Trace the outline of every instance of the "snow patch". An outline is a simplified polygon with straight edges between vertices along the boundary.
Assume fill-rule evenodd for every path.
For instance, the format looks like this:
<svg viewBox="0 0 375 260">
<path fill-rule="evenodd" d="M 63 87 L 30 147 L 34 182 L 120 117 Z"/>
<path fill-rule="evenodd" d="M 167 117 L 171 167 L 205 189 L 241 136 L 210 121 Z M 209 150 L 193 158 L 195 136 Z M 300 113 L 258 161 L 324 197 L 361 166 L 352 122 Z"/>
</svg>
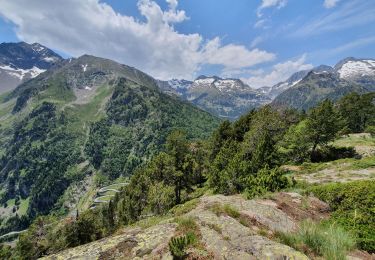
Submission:
<svg viewBox="0 0 375 260">
<path fill-rule="evenodd" d="M 367 76 L 375 76 L 375 61 L 371 60 L 365 60 L 363 61 L 349 61 L 342 65 L 342 66 L 338 71 L 340 78 L 344 78 L 345 79 L 357 76 L 362 76 L 360 75 Z"/>
<path fill-rule="evenodd" d="M 25 69 L 27 70 L 21 69 L 17 69 L 6 65 L 2 65 L 1 67 L 0 65 L 0 69 L 4 70 L 6 73 L 21 80 L 23 80 L 26 75 L 28 75 L 32 78 L 33 78 L 46 71 L 35 66 L 34 66 L 30 69 Z"/>
<path fill-rule="evenodd" d="M 300 79 L 295 81 L 290 85 L 293 86 L 294 86 L 299 83 L 302 79 Z"/>
<path fill-rule="evenodd" d="M 199 84 L 207 85 L 211 84 L 216 80 L 213 78 L 206 78 L 204 79 L 199 79 L 194 81 L 194 83 Z"/>
<path fill-rule="evenodd" d="M 56 60 L 56 58 L 54 57 L 46 57 L 42 59 L 48 62 L 55 62 Z"/>
<path fill-rule="evenodd" d="M 84 64 L 86 65 L 81 65 L 83 72 L 86 72 L 88 64 Z"/>
</svg>

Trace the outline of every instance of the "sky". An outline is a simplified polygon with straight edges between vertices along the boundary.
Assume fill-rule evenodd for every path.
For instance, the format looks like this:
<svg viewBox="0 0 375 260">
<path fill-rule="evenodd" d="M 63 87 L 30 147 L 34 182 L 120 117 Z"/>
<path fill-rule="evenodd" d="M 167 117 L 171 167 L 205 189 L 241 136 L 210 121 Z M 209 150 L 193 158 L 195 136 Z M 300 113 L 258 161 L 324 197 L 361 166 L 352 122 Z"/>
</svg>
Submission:
<svg viewBox="0 0 375 260">
<path fill-rule="evenodd" d="M 375 0 L 369 0 L 0 0 L 0 42 L 11 42 L 24 41 L 30 43 L 37 42 L 54 50 L 66 57 L 77 57 L 84 54 L 88 54 L 111 59 L 137 68 L 159 79 L 166 80 L 174 78 L 191 80 L 200 75 L 216 75 L 222 77 L 240 78 L 250 86 L 256 88 L 273 85 L 288 78 L 292 73 L 323 64 L 332 66 L 345 57 L 375 58 Z"/>
</svg>

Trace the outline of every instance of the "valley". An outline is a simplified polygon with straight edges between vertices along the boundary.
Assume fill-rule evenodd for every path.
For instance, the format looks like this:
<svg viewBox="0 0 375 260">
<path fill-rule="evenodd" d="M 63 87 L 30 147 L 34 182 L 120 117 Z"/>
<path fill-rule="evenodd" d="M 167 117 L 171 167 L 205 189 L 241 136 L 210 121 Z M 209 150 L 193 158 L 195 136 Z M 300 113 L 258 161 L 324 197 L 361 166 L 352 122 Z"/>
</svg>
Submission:
<svg viewBox="0 0 375 260">
<path fill-rule="evenodd" d="M 375 155 L 375 113 L 373 81 L 374 64 L 371 59 L 345 59 L 333 67 L 323 66 L 307 71 L 301 71 L 272 87 L 254 89 L 239 79 L 201 76 L 193 81 L 183 80 L 160 81 L 137 69 L 111 60 L 88 55 L 75 58 L 61 59 L 39 74 L 24 80 L 11 90 L 2 94 L 0 100 L 0 242 L 0 258 L 9 259 L 255 259 L 346 259 L 370 259 L 374 251 L 372 206 L 374 201 Z M 37 45 L 21 43 L 22 48 L 34 50 Z M 42 53 L 51 53 L 44 46 Z"/>
</svg>

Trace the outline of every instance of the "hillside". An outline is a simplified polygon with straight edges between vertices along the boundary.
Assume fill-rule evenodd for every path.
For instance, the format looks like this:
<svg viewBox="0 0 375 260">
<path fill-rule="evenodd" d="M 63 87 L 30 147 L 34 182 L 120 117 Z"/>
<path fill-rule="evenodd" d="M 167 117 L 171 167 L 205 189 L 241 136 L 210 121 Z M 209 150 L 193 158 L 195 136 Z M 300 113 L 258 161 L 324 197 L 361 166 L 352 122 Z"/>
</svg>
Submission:
<svg viewBox="0 0 375 260">
<path fill-rule="evenodd" d="M 52 211 L 63 215 L 75 209 L 80 202 L 80 198 L 91 188 L 102 183 L 109 183 L 119 177 L 130 176 L 135 168 L 150 159 L 154 154 L 163 149 L 163 145 L 169 132 L 176 128 L 184 130 L 190 139 L 207 138 L 218 123 L 218 119 L 175 97 L 171 97 L 159 91 L 153 78 L 136 69 L 107 60 L 86 55 L 79 58 L 66 60 L 35 78 L 22 84 L 2 99 L 1 134 L 0 189 L 1 211 L 8 213 L 2 215 L 1 233 L 23 228 L 38 214 L 46 214 Z M 65 199 L 70 199 L 70 203 L 65 203 Z M 65 192 L 76 195 L 72 197 Z"/>
</svg>

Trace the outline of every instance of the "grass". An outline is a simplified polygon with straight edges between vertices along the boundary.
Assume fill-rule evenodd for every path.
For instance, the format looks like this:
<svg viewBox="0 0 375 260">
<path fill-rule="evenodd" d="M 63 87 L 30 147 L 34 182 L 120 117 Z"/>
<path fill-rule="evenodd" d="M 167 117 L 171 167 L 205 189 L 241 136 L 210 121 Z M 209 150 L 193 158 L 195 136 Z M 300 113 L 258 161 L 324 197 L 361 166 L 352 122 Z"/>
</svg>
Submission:
<svg viewBox="0 0 375 260">
<path fill-rule="evenodd" d="M 214 203 L 210 208 L 210 210 L 218 216 L 223 215 L 227 215 L 231 217 L 236 219 L 240 218 L 241 215 L 238 210 L 233 207 L 230 205 L 229 204 L 221 205 L 217 203 Z"/>
<path fill-rule="evenodd" d="M 303 163 L 301 166 L 301 171 L 297 172 L 300 174 L 308 174 L 321 171 L 326 169 L 335 168 L 342 171 L 347 170 L 357 170 L 366 169 L 371 167 L 375 167 L 375 156 L 370 156 L 372 157 L 366 157 L 359 159 L 350 158 L 335 160 L 335 161 L 320 163 Z"/>
<path fill-rule="evenodd" d="M 154 216 L 143 219 L 133 224 L 135 225 L 133 226 L 137 226 L 143 228 L 141 229 L 146 229 L 153 226 L 157 225 L 164 221 L 167 221 L 169 217 L 170 216 Z"/>
<path fill-rule="evenodd" d="M 186 203 L 174 206 L 173 208 L 169 210 L 169 214 L 171 214 L 175 216 L 180 216 L 187 213 L 196 208 L 197 204 L 198 206 L 199 199 L 194 199 L 192 200 L 186 202 Z"/>
<path fill-rule="evenodd" d="M 277 233 L 276 236 L 280 243 L 290 246 L 311 256 L 321 256 L 325 259 L 330 260 L 345 260 L 347 253 L 355 248 L 355 238 L 339 226 L 334 223 L 329 224 L 324 222 L 316 223 L 309 220 L 301 223 L 299 231 L 295 233 Z"/>
<path fill-rule="evenodd" d="M 189 232 L 194 232 L 195 234 L 198 230 L 198 226 L 194 218 L 190 217 L 186 217 L 182 218 L 178 217 L 180 218 L 176 218 L 175 221 L 178 225 L 177 229 L 176 229 L 177 231 L 182 233 L 185 234 Z"/>
<path fill-rule="evenodd" d="M 362 145 L 368 146 L 366 145 L 371 146 L 375 145 L 375 138 L 374 138 L 369 135 L 365 135 L 351 134 L 348 136 L 342 137 L 338 139 L 333 142 L 333 145 L 337 147 L 341 147 L 360 146 L 364 146 Z"/>
<path fill-rule="evenodd" d="M 27 210 L 29 206 L 29 196 L 27 199 L 23 200 L 24 199 L 20 200 L 20 203 L 18 213 L 20 216 L 25 215 L 26 215 Z"/>
</svg>

